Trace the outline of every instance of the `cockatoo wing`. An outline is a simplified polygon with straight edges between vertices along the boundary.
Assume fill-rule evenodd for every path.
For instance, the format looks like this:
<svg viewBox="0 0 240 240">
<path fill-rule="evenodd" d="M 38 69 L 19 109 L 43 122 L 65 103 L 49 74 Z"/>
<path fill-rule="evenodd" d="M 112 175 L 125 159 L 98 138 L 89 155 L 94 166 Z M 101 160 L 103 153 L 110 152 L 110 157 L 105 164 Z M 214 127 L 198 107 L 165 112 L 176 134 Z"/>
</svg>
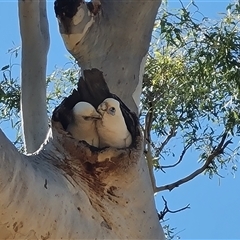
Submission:
<svg viewBox="0 0 240 240">
<path fill-rule="evenodd" d="M 125 120 L 126 125 L 128 130 L 131 134 L 133 139 L 135 139 L 135 137 L 140 135 L 139 129 L 135 126 L 138 126 L 139 122 L 137 115 L 128 108 L 122 101 L 119 97 L 114 94 L 112 94 L 112 98 L 113 98 L 119 101 L 120 105 L 120 108 L 122 112 L 122 114 Z"/>
</svg>

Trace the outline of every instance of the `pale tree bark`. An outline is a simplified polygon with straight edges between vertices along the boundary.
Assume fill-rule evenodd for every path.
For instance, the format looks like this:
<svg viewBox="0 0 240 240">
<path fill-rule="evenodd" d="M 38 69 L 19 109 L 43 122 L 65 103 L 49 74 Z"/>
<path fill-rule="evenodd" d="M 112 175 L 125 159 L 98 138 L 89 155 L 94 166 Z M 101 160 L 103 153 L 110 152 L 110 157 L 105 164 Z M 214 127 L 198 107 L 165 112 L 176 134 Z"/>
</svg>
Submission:
<svg viewBox="0 0 240 240">
<path fill-rule="evenodd" d="M 29 156 L 18 153 L 14 146 L 8 141 L 4 134 L 0 131 L 0 239 L 164 239 L 163 231 L 159 222 L 153 196 L 153 191 L 146 162 L 143 156 L 143 143 L 139 125 L 135 126 L 140 134 L 133 140 L 135 145 L 125 149 L 106 148 L 101 150 L 91 147 L 85 143 L 76 141 L 65 129 L 54 112 L 51 128 L 45 141 L 39 150 Z M 137 2 L 129 1 L 110 1 L 102 2 L 102 12 L 97 11 L 99 3 L 95 1 L 92 11 L 95 15 L 91 15 L 86 5 L 79 1 L 62 1 L 72 4 L 73 16 L 64 13 L 61 18 L 60 28 L 64 27 L 61 31 L 67 47 L 76 58 L 83 69 L 96 67 L 102 71 L 112 92 L 117 94 L 133 111 L 137 112 L 137 107 L 139 103 L 144 60 L 149 44 L 154 20 L 160 1 Z M 25 138 L 31 139 L 39 127 L 41 132 L 42 125 L 32 122 L 33 127 L 29 134 L 25 134 Z M 38 18 L 39 23 L 35 25 L 36 31 L 36 42 L 45 42 L 40 33 L 40 18 Z M 19 1 L 19 7 L 28 6 L 36 6 L 32 1 Z M 22 39 L 26 38 L 26 29 L 21 22 Z M 28 117 L 34 117 L 34 108 L 28 108 Z M 44 61 L 40 61 L 39 71 L 45 72 Z M 25 56 L 26 66 L 31 66 L 31 60 Z M 38 12 L 34 13 L 39 16 L 43 5 L 38 4 Z M 33 81 L 28 83 L 32 85 L 40 79 L 33 76 Z M 40 96 L 35 94 L 31 101 L 38 101 Z M 44 55 L 48 50 L 43 47 L 39 54 Z M 35 48 L 29 40 L 24 43 Z M 35 150 L 39 144 L 35 144 L 30 150 Z M 45 127 L 45 112 L 42 119 Z M 68 9 L 60 6 L 60 11 Z M 30 104 L 22 101 L 22 105 Z M 37 87 L 45 88 L 44 84 Z M 37 11 L 37 7 L 31 10 Z M 40 60 L 45 59 L 43 55 Z M 37 18 L 33 13 L 32 17 Z"/>
<path fill-rule="evenodd" d="M 15 148 L 6 138 L 4 134 L 0 132 L 0 191 L 1 195 L 0 202 L 0 239 L 7 239 L 95 239 L 165 239 L 159 224 L 152 196 L 153 192 L 150 186 L 150 181 L 146 174 L 146 166 L 145 161 L 139 160 L 142 152 L 142 140 L 140 136 L 136 139 L 137 147 L 133 149 L 121 150 L 110 148 L 97 152 L 87 147 L 85 143 L 78 142 L 63 130 L 59 122 L 54 122 L 46 142 L 36 154 L 29 156 L 25 156 L 17 152 Z"/>
<path fill-rule="evenodd" d="M 48 121 L 46 103 L 46 74 L 47 54 L 49 47 L 49 37 L 48 22 L 46 12 L 46 0 L 18 0 L 19 12 L 20 31 L 22 40 L 21 89 L 21 109 L 23 136 L 26 153 L 32 153 L 38 149 L 46 137 L 48 129 Z"/>
<path fill-rule="evenodd" d="M 149 46 L 154 22 L 161 0 L 139 1 L 105 1 L 101 1 L 98 13 L 94 15 L 89 12 L 86 4 L 79 0 L 73 1 L 68 4 L 61 0 L 54 6 L 57 6 L 56 13 L 59 20 L 60 31 L 66 47 L 71 54 L 75 57 L 82 69 L 95 68 L 103 71 L 106 80 L 111 92 L 116 93 L 132 110 L 136 111 L 139 105 L 142 83 L 143 68 L 145 63 L 145 59 Z M 72 2 L 75 2 L 76 9 L 72 8 L 64 14 L 68 5 L 72 5 Z"/>
</svg>

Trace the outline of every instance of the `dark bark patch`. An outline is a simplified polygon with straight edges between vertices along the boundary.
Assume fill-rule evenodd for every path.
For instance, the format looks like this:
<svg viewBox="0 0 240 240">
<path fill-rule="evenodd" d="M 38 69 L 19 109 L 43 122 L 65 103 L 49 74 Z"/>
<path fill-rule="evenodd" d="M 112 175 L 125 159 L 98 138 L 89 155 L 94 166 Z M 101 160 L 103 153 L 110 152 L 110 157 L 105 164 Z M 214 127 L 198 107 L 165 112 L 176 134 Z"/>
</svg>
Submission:
<svg viewBox="0 0 240 240">
<path fill-rule="evenodd" d="M 71 33 L 72 19 L 76 14 L 78 10 L 78 7 L 84 2 L 81 0 L 56 0 L 54 3 L 54 8 L 56 16 L 57 17 L 59 18 L 66 34 L 70 34 Z"/>
<path fill-rule="evenodd" d="M 75 16 L 78 10 L 78 8 L 83 1 L 81 0 L 56 0 L 54 3 L 54 10 L 57 17 L 64 18 L 73 18 L 73 16 Z"/>
<path fill-rule="evenodd" d="M 44 188 L 48 189 L 47 188 L 47 183 L 48 185 L 47 179 L 45 179 Z"/>
<path fill-rule="evenodd" d="M 16 221 L 13 225 L 13 229 L 15 232 L 19 232 L 17 231 L 23 227 L 23 223 L 21 220 L 19 223 L 17 222 Z"/>
<path fill-rule="evenodd" d="M 112 186 L 107 189 L 107 193 L 111 195 L 111 196 L 118 197 L 115 193 L 115 190 L 118 189 L 114 186 Z"/>
<path fill-rule="evenodd" d="M 45 236 L 42 236 L 41 234 L 41 239 L 44 240 L 46 240 L 50 238 L 50 232 L 47 232 Z"/>
<path fill-rule="evenodd" d="M 102 221 L 101 224 L 101 226 L 106 228 L 110 230 L 112 230 L 111 226 L 109 226 L 109 225 L 106 221 Z"/>
<path fill-rule="evenodd" d="M 87 2 L 87 7 L 90 12 L 94 15 L 96 15 L 100 12 L 101 8 L 101 4 L 100 1 L 96 1 L 96 0 L 93 2 Z"/>
<path fill-rule="evenodd" d="M 84 163 L 85 169 L 86 171 L 90 173 L 91 173 L 95 170 L 94 169 L 93 163 L 92 165 L 90 162 L 86 162 Z"/>
</svg>

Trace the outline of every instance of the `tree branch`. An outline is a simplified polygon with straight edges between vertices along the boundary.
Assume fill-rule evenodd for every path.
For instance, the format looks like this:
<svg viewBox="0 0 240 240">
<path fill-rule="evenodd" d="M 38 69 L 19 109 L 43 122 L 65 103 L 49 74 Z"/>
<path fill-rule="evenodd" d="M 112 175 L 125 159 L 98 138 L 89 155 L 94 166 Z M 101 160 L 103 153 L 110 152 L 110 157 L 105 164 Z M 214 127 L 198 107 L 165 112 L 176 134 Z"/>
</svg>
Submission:
<svg viewBox="0 0 240 240">
<path fill-rule="evenodd" d="M 187 151 L 190 147 L 192 144 L 191 142 L 191 144 L 187 144 L 187 146 L 185 146 L 180 156 L 178 161 L 175 163 L 171 165 L 161 166 L 160 167 L 161 171 L 162 170 L 166 168 L 171 168 L 177 166 L 183 159 L 183 158 L 185 155 Z"/>
<path fill-rule="evenodd" d="M 22 61 L 21 68 L 22 66 L 21 77 L 21 114 L 25 148 L 26 152 L 31 153 L 37 150 L 43 142 L 46 136 L 48 129 L 48 121 L 46 103 L 46 74 L 47 54 L 49 47 L 49 36 L 48 23 L 46 9 L 46 0 L 28 0 L 30 1 L 18 0 L 19 14 L 20 30 L 22 42 Z"/>
<path fill-rule="evenodd" d="M 192 173 L 186 177 L 175 182 L 164 186 L 158 187 L 156 188 L 156 192 L 165 191 L 163 190 L 168 190 L 170 191 L 179 186 L 191 180 L 200 174 L 207 169 L 212 162 L 213 162 L 214 158 L 221 154 L 223 154 L 225 148 L 232 142 L 231 140 L 225 141 L 227 137 L 227 133 L 224 133 L 220 142 L 217 147 L 215 147 L 212 151 L 212 152 L 207 158 L 203 166 Z"/>
<path fill-rule="evenodd" d="M 144 146 L 147 145 L 147 141 L 149 143 L 153 142 L 151 140 L 151 135 L 150 135 L 153 119 L 153 105 L 151 100 L 149 98 L 148 107 L 148 111 L 145 117 L 145 121 L 144 138 Z"/>
<path fill-rule="evenodd" d="M 190 208 L 190 204 L 189 204 L 186 206 L 180 209 L 174 211 L 169 209 L 167 203 L 167 202 L 163 196 L 162 197 L 162 198 L 164 202 L 164 208 L 159 214 L 158 212 L 159 220 L 163 220 L 164 216 L 169 212 L 170 213 L 176 213 L 182 211 L 186 209 L 189 209 Z"/>
<path fill-rule="evenodd" d="M 151 144 L 151 130 L 153 119 L 153 104 L 150 98 L 149 100 L 148 105 L 148 111 L 145 118 L 145 122 L 144 137 L 144 147 L 148 146 L 147 147 L 146 152 L 146 154 L 145 154 L 148 166 L 149 173 L 153 190 L 155 193 L 156 186 L 156 182 L 154 174 L 153 165 L 153 158 Z"/>
<path fill-rule="evenodd" d="M 9 179 L 10 179 L 13 177 L 14 171 L 16 167 L 16 162 L 20 161 L 21 155 L 17 150 L 16 148 L 9 140 L 2 131 L 0 128 L 0 189 L 1 189 L 8 184 Z"/>
<path fill-rule="evenodd" d="M 159 155 L 162 151 L 164 148 L 173 137 L 176 136 L 176 127 L 173 126 L 170 130 L 168 135 L 167 136 L 161 144 L 159 148 L 157 148 L 156 153 L 156 155 Z"/>
</svg>

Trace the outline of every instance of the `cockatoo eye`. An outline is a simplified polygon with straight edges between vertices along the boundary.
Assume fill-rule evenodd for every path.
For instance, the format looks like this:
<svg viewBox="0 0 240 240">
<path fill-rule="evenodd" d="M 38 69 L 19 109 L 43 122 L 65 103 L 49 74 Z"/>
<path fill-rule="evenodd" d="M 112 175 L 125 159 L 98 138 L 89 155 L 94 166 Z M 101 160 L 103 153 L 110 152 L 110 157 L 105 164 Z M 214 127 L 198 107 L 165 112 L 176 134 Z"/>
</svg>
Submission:
<svg viewBox="0 0 240 240">
<path fill-rule="evenodd" d="M 116 109 L 114 107 L 110 107 L 108 110 L 108 113 L 114 116 L 116 112 Z"/>
</svg>

